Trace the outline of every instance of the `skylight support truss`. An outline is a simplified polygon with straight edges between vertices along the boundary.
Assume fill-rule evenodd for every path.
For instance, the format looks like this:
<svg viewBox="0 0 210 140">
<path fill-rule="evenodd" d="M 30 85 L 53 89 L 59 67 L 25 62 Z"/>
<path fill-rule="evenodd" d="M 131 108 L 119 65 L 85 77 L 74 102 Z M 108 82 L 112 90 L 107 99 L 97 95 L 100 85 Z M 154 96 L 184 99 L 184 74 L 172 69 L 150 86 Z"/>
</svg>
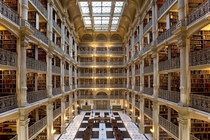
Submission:
<svg viewBox="0 0 210 140">
<path fill-rule="evenodd" d="M 122 0 L 107 0 L 103 1 L 95 0 L 88 0 L 88 2 L 85 0 L 80 0 L 79 3 L 80 10 L 83 17 L 83 21 L 86 28 L 87 29 L 91 29 L 95 31 L 116 31 L 119 23 L 120 17 L 121 16 L 124 5 L 124 1 Z"/>
</svg>

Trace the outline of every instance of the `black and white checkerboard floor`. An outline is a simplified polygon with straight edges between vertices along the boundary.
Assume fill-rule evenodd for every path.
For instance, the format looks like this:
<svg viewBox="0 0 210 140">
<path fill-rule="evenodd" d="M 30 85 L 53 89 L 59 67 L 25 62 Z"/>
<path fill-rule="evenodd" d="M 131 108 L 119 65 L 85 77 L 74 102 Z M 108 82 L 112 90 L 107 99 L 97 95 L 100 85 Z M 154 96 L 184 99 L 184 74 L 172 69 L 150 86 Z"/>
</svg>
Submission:
<svg viewBox="0 0 210 140">
<path fill-rule="evenodd" d="M 124 138 L 124 140 L 146 140 L 146 137 L 142 134 L 139 133 L 139 130 L 134 123 L 132 123 L 130 118 L 125 114 L 120 111 L 118 113 L 117 111 L 110 114 L 110 112 L 108 111 L 97 110 L 92 113 L 90 112 L 81 112 L 81 114 L 75 117 L 74 122 L 69 125 L 67 129 L 67 133 L 60 136 L 59 140 L 82 140 L 83 135 L 84 131 L 85 130 L 88 123 L 88 119 L 99 116 L 102 117 L 106 116 L 108 117 L 110 116 L 116 119 L 118 124 L 119 129 L 121 130 Z M 115 140 L 112 128 L 110 123 L 94 123 L 94 125 L 92 131 L 92 135 L 91 140 Z M 56 139 L 56 137 L 53 138 Z"/>
</svg>

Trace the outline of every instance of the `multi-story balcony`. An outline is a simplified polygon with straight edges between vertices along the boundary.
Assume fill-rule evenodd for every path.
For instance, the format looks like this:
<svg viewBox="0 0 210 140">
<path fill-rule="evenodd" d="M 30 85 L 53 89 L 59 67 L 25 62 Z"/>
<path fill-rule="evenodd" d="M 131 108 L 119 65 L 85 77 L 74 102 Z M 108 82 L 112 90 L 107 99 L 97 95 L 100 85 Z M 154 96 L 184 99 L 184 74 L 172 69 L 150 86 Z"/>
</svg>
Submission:
<svg viewBox="0 0 210 140">
<path fill-rule="evenodd" d="M 61 33 L 61 29 L 55 21 L 53 19 L 53 26 L 57 31 L 57 32 Z"/>
<path fill-rule="evenodd" d="M 209 7 L 210 3 L 209 0 L 205 0 L 202 4 L 198 6 L 195 10 L 188 14 L 188 23 L 187 24 L 189 25 L 193 23 L 199 19 L 203 17 L 210 12 L 210 8 Z"/>
<path fill-rule="evenodd" d="M 129 84 L 128 89 L 132 90 L 132 85 L 130 85 Z"/>
<path fill-rule="evenodd" d="M 61 88 L 59 87 L 57 88 L 52 88 L 52 92 L 53 96 L 60 94 L 61 94 Z"/>
<path fill-rule="evenodd" d="M 39 90 L 35 91 L 27 92 L 27 102 L 29 103 L 33 103 L 40 100 L 47 98 L 47 90 Z"/>
<path fill-rule="evenodd" d="M 152 119 L 152 112 L 149 108 L 145 107 L 144 108 L 144 113 L 149 117 Z"/>
<path fill-rule="evenodd" d="M 102 51 L 96 50 L 96 54 L 108 54 L 108 51 Z"/>
<path fill-rule="evenodd" d="M 174 25 L 167 30 L 157 37 L 157 44 L 159 44 L 165 40 L 166 40 L 172 36 L 174 34 L 172 33 L 176 28 L 176 24 Z"/>
<path fill-rule="evenodd" d="M 152 26 L 152 20 L 149 20 L 149 21 L 145 27 L 143 29 L 143 34 L 145 34 Z"/>
<path fill-rule="evenodd" d="M 153 88 L 144 87 L 144 91 L 143 92 L 144 94 L 153 95 Z"/>
<path fill-rule="evenodd" d="M 27 69 L 30 69 L 42 71 L 47 71 L 47 63 L 45 62 L 41 62 L 43 61 L 36 60 L 32 58 L 27 57 L 26 65 Z"/>
<path fill-rule="evenodd" d="M 139 75 L 140 73 L 140 69 L 136 69 L 135 71 L 135 75 Z"/>
<path fill-rule="evenodd" d="M 189 65 L 192 66 L 196 66 L 210 64 L 210 54 L 209 56 L 210 52 L 210 48 L 207 48 L 199 51 L 191 52 L 189 58 L 189 62 L 190 60 Z"/>
<path fill-rule="evenodd" d="M 110 86 L 108 87 L 113 88 L 126 88 L 126 85 L 124 84 L 110 84 Z"/>
<path fill-rule="evenodd" d="M 180 57 L 175 57 L 177 58 L 172 58 L 172 59 L 160 62 L 159 63 L 159 71 L 169 70 L 176 69 L 180 68 Z"/>
<path fill-rule="evenodd" d="M 173 6 L 173 4 L 178 0 L 166 0 L 165 2 L 160 8 L 157 12 L 157 19 L 159 19 L 169 8 Z"/>
<path fill-rule="evenodd" d="M 44 127 L 47 125 L 47 117 L 45 117 L 37 121 L 32 125 L 28 128 L 28 133 L 30 139 L 33 135 L 34 135 Z"/>
<path fill-rule="evenodd" d="M 61 107 L 58 108 L 53 111 L 53 119 L 55 119 L 58 115 L 59 117 L 59 115 L 61 112 Z"/>
<path fill-rule="evenodd" d="M 135 86 L 135 91 L 139 92 L 140 90 L 140 86 Z"/>
<path fill-rule="evenodd" d="M 139 34 L 135 37 L 134 42 L 135 43 L 137 43 L 139 39 Z"/>
<path fill-rule="evenodd" d="M 0 105 L 1 105 L 0 109 L 0 113 L 4 112 L 17 108 L 17 96 L 15 95 L 10 95 L 8 96 L 4 96 L 0 97 Z"/>
<path fill-rule="evenodd" d="M 44 6 L 42 4 L 39 0 L 30 0 L 32 5 L 40 11 L 40 14 L 44 14 L 43 15 L 47 20 L 48 16 L 48 13 Z"/>
<path fill-rule="evenodd" d="M 13 8 L 11 8 L 5 4 L 3 3 L 5 2 L 0 1 L 0 5 L 1 9 L 0 7 L 0 13 L 7 18 L 16 24 L 19 25 L 19 18 L 18 14 L 14 11 L 11 9 Z"/>
<path fill-rule="evenodd" d="M 95 51 L 90 51 L 86 50 L 88 51 L 79 51 L 76 53 L 81 54 L 88 54 L 86 55 L 90 54 L 93 54 L 94 52 Z"/>
<path fill-rule="evenodd" d="M 125 99 L 125 96 L 123 95 L 81 95 L 80 94 L 79 99 Z"/>
<path fill-rule="evenodd" d="M 124 65 L 124 62 L 120 61 L 116 62 L 110 62 L 107 64 L 112 65 Z"/>
<path fill-rule="evenodd" d="M 49 41 L 47 37 L 37 29 L 35 27 L 31 26 L 30 25 L 30 29 L 33 30 L 34 34 L 32 35 L 35 37 L 39 40 L 40 40 L 44 43 L 47 44 L 51 44 L 51 46 L 54 46 L 51 41 Z"/>
<path fill-rule="evenodd" d="M 196 109 L 204 111 L 210 113 L 210 98 L 209 96 L 205 96 L 201 95 L 191 94 L 190 96 L 191 100 L 190 101 L 191 107 Z"/>
<path fill-rule="evenodd" d="M 96 62 L 96 65 L 108 65 L 108 62 Z"/>
<path fill-rule="evenodd" d="M 82 66 L 88 66 L 95 65 L 95 62 L 79 62 L 78 64 Z"/>
<path fill-rule="evenodd" d="M 0 48 L 0 64 L 3 65 L 11 66 L 16 67 L 17 65 L 17 53 L 14 53 Z"/>
<path fill-rule="evenodd" d="M 179 103 L 180 99 L 180 92 L 172 91 L 165 90 L 159 89 L 158 97 L 163 99 L 177 103 Z"/>
<path fill-rule="evenodd" d="M 95 76 L 109 76 L 109 73 L 95 73 Z"/>
<path fill-rule="evenodd" d="M 140 53 L 143 54 L 147 52 L 148 51 L 149 51 L 151 44 L 150 42 L 149 44 L 144 47 L 141 51 Z"/>
<path fill-rule="evenodd" d="M 85 77 L 94 76 L 94 73 L 78 73 L 78 76 L 81 77 Z"/>
<path fill-rule="evenodd" d="M 159 122 L 160 126 L 162 126 L 164 128 L 174 136 L 178 139 L 179 135 L 179 133 L 178 135 L 179 130 L 178 126 L 174 124 L 168 120 L 164 118 L 161 116 L 159 116 Z"/>
<path fill-rule="evenodd" d="M 124 51 L 119 51 L 109 50 L 109 54 L 124 54 Z"/>
<path fill-rule="evenodd" d="M 153 71 L 153 65 L 149 65 L 149 66 L 144 67 L 144 71 L 145 75 L 147 73 L 152 73 Z"/>
<path fill-rule="evenodd" d="M 112 77 L 119 76 L 127 76 L 127 73 L 110 73 L 111 78 Z"/>
<path fill-rule="evenodd" d="M 94 88 L 94 85 L 92 84 L 80 84 L 79 83 L 78 88 Z"/>
<path fill-rule="evenodd" d="M 52 72 L 55 73 L 60 74 L 61 72 L 61 68 L 57 66 L 52 65 Z"/>
</svg>

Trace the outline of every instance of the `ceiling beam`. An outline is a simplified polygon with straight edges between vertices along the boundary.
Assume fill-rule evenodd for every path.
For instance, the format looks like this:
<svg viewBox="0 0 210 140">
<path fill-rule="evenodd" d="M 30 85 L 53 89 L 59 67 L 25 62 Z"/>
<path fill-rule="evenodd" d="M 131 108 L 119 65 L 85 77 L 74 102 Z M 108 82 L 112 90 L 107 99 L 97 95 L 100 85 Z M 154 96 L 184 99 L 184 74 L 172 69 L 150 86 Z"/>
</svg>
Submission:
<svg viewBox="0 0 210 140">
<path fill-rule="evenodd" d="M 92 29 L 94 32 L 94 22 L 92 14 L 93 14 L 92 11 L 92 5 L 91 0 L 88 0 L 88 6 L 89 4 L 88 8 L 89 6 L 90 17 Z"/>
<path fill-rule="evenodd" d="M 116 0 L 112 0 L 111 14 L 110 17 L 108 31 L 112 30 L 111 29 L 113 16 L 114 16 L 114 11 Z"/>
</svg>

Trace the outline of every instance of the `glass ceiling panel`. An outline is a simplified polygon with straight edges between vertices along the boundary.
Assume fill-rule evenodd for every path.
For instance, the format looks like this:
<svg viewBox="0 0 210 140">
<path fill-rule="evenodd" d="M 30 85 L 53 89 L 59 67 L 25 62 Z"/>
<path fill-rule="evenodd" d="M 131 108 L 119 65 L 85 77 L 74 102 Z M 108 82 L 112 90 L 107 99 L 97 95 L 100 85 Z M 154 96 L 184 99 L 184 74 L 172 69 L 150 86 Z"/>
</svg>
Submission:
<svg viewBox="0 0 210 140">
<path fill-rule="evenodd" d="M 92 29 L 98 31 L 116 31 L 119 23 L 120 17 L 122 13 L 123 8 L 125 3 L 123 1 L 119 1 L 115 2 L 110 0 L 104 1 L 95 1 L 89 2 L 83 1 L 81 0 L 79 3 L 80 10 L 83 17 L 83 21 L 86 28 L 87 29 Z M 114 15 L 114 17 L 111 16 Z"/>
</svg>

